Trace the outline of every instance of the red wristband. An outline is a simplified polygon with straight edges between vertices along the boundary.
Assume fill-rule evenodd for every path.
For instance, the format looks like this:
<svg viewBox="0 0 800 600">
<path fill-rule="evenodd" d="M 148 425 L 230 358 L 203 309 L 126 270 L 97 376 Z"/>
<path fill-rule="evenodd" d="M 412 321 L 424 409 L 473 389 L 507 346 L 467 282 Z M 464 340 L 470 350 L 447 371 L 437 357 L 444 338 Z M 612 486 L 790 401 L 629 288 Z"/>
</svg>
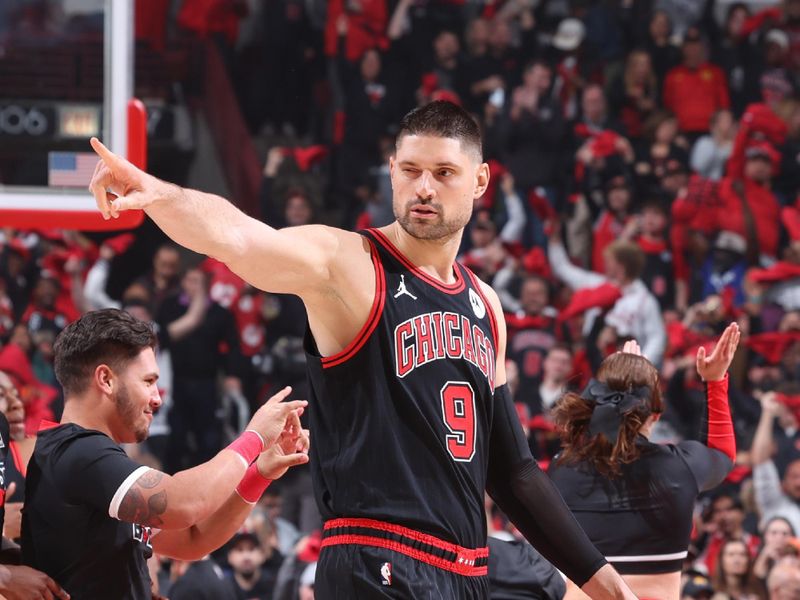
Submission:
<svg viewBox="0 0 800 600">
<path fill-rule="evenodd" d="M 255 504 L 261 497 L 272 481 L 262 476 L 257 466 L 254 462 L 248 468 L 244 476 L 236 488 L 237 494 L 246 502 L 250 504 Z"/>
<path fill-rule="evenodd" d="M 262 436 L 253 430 L 246 430 L 226 448 L 235 452 L 242 457 L 248 467 L 266 447 Z"/>
</svg>

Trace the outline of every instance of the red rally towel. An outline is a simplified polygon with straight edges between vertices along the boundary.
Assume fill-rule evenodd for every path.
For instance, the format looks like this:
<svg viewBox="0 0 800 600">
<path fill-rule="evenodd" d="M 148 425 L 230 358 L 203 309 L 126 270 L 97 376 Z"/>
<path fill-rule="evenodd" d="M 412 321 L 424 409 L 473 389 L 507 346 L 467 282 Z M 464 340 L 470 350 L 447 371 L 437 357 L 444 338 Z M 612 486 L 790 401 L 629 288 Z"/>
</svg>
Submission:
<svg viewBox="0 0 800 600">
<path fill-rule="evenodd" d="M 597 287 L 580 289 L 574 292 L 568 304 L 561 312 L 557 318 L 563 322 L 592 308 L 611 308 L 622 295 L 621 290 L 616 286 L 610 283 L 605 283 Z"/>
<path fill-rule="evenodd" d="M 794 343 L 800 341 L 800 332 L 791 331 L 789 332 L 770 332 L 752 335 L 744 343 L 751 349 L 761 355 L 771 364 L 777 364 L 787 349 Z"/>
<path fill-rule="evenodd" d="M 783 261 L 779 261 L 767 268 L 757 269 L 753 269 L 748 272 L 747 277 L 754 282 L 758 283 L 769 284 L 789 280 L 800 276 L 800 265 L 795 264 Z"/>
</svg>

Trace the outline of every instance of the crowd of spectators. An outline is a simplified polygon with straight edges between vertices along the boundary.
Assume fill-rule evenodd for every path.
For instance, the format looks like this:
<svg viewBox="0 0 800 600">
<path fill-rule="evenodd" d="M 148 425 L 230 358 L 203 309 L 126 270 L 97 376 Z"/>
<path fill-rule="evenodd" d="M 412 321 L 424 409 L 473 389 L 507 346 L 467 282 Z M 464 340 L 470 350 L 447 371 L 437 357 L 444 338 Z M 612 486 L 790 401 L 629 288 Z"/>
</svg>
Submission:
<svg viewBox="0 0 800 600">
<path fill-rule="evenodd" d="M 700 498 L 683 596 L 720 599 L 797 598 L 800 593 L 800 47 L 800 0 L 773 3 L 661 0 L 366 0 L 223 2 L 187 0 L 168 17 L 188 35 L 211 38 L 225 57 L 243 117 L 254 139 L 266 146 L 260 204 L 262 220 L 279 227 L 325 222 L 348 228 L 378 227 L 393 221 L 388 163 L 397 122 L 412 107 L 437 99 L 459 103 L 471 111 L 482 127 L 492 181 L 465 232 L 460 260 L 498 290 L 508 327 L 507 373 L 534 455 L 545 468 L 559 448 L 549 411 L 565 390 L 580 390 L 605 356 L 633 337 L 662 374 L 667 408 L 651 439 L 666 442 L 698 437 L 703 419 L 704 389 L 693 368 L 697 347 L 710 347 L 729 321 L 737 320 L 744 337 L 731 371 L 730 398 L 738 446 L 737 467 L 722 487 Z M 4 231 L 0 256 L 0 370 L 11 376 L 24 402 L 26 433 L 33 436 L 41 418 L 59 418 L 61 397 L 52 369 L 52 343 L 59 331 L 83 311 L 116 305 L 157 324 L 164 407 L 152 425 L 150 441 L 130 451 L 170 472 L 207 460 L 237 431 L 254 407 L 285 383 L 294 386 L 294 397 L 305 398 L 304 309 L 298 299 L 254 290 L 213 259 L 202 260 L 168 244 L 151 248 L 152 269 L 129 274 L 112 298 L 106 285 L 138 232 L 102 239 L 72 231 Z M 313 598 L 313 567 L 321 539 L 307 468 L 297 468 L 268 490 L 245 529 L 209 562 L 164 565 L 159 571 L 162 592 L 173 585 L 175 599 L 189 579 L 229 577 L 241 598 Z M 489 504 L 490 520 L 499 538 L 512 533 Z"/>
</svg>

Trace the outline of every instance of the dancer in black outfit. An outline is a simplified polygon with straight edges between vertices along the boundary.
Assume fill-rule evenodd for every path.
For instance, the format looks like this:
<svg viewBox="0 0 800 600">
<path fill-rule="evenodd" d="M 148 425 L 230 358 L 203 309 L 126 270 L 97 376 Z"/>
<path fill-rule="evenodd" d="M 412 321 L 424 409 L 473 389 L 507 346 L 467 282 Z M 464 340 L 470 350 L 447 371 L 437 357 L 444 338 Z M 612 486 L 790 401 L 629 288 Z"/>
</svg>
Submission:
<svg viewBox="0 0 800 600">
<path fill-rule="evenodd" d="M 643 355 L 635 341 L 626 343 L 623 350 L 606 358 L 582 394 L 567 394 L 556 406 L 554 416 L 561 432 L 563 448 L 550 470 L 551 477 L 575 516 L 594 544 L 620 573 L 638 597 L 659 600 L 679 598 L 681 564 L 686 555 L 691 531 L 693 506 L 697 495 L 718 485 L 731 470 L 735 459 L 735 442 L 727 396 L 727 371 L 741 335 L 735 322 L 726 328 L 709 357 L 703 347 L 698 350 L 696 367 L 707 388 L 707 421 L 703 441 L 685 441 L 678 444 L 659 445 L 648 441 L 649 432 L 663 410 L 658 371 Z M 569 585 L 566 599 L 586 598 L 576 586 Z"/>
</svg>

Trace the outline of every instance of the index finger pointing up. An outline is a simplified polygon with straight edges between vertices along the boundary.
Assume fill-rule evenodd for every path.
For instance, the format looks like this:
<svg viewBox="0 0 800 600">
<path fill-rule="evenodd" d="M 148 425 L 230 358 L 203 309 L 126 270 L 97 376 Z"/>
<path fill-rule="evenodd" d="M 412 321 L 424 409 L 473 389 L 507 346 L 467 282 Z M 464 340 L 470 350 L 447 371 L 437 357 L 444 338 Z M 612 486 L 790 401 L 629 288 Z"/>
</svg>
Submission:
<svg viewBox="0 0 800 600">
<path fill-rule="evenodd" d="M 89 140 L 91 145 L 94 150 L 100 157 L 110 168 L 119 164 L 119 157 L 108 149 L 97 137 L 93 137 Z"/>
</svg>

